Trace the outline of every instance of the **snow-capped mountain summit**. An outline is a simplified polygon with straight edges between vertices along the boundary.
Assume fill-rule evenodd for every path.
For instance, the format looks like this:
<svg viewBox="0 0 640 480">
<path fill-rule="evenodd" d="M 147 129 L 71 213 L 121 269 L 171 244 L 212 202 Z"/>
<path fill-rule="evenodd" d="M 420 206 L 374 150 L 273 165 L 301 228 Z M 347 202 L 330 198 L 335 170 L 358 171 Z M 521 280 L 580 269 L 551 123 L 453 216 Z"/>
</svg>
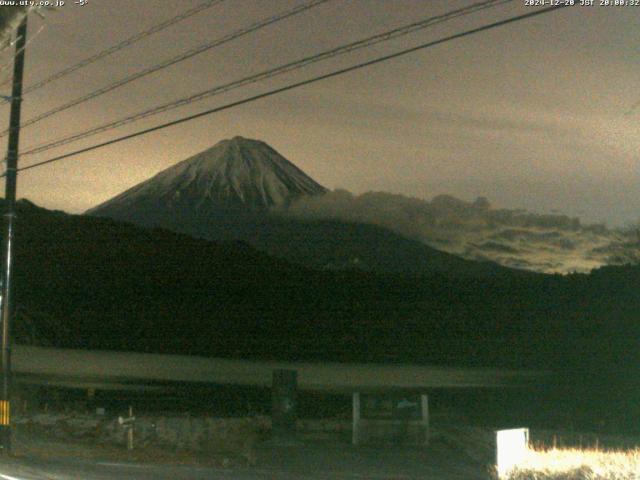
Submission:
<svg viewBox="0 0 640 480">
<path fill-rule="evenodd" d="M 327 190 L 264 142 L 235 136 L 177 164 L 88 211 L 89 215 L 105 217 L 146 227 L 157 227 L 204 239 L 218 241 L 240 241 L 272 255 L 314 268 L 333 269 L 354 269 L 400 273 L 422 274 L 437 272 L 449 274 L 483 276 L 501 271 L 501 267 L 485 262 L 471 262 L 442 252 L 378 226 L 344 221 L 296 218 L 285 213 L 301 202 L 319 200 L 331 194 Z"/>
<path fill-rule="evenodd" d="M 175 213 L 184 212 L 206 214 L 220 209 L 239 208 L 245 210 L 260 210 L 275 206 L 281 206 L 300 196 L 325 193 L 326 189 L 264 142 L 237 136 L 229 140 L 223 140 L 214 146 L 167 169 L 87 212 L 102 216 L 128 217 L 137 216 L 131 209 L 138 210 L 138 214 L 143 215 L 142 209 L 147 212 L 170 209 Z"/>
</svg>

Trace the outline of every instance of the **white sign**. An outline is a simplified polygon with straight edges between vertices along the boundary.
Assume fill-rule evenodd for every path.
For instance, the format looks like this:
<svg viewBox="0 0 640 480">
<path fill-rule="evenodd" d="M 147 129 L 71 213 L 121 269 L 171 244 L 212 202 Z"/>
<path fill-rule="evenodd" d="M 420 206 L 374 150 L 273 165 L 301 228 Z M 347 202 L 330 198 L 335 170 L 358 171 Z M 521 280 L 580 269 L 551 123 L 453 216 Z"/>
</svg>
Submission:
<svg viewBox="0 0 640 480">
<path fill-rule="evenodd" d="M 496 465 L 499 477 L 503 477 L 512 469 L 524 460 L 528 451 L 529 435 L 529 430 L 526 428 L 513 429 L 496 431 Z"/>
</svg>

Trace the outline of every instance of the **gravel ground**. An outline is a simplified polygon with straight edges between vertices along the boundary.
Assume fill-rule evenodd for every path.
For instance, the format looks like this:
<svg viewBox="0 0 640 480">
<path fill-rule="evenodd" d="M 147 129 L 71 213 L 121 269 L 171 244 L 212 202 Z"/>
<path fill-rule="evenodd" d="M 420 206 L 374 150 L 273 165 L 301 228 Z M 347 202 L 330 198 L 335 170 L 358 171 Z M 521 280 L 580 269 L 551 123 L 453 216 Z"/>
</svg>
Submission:
<svg viewBox="0 0 640 480">
<path fill-rule="evenodd" d="M 237 456 L 165 451 L 148 447 L 130 452 L 118 447 L 92 444 L 88 441 L 64 441 L 44 438 L 30 434 L 15 434 L 13 458 L 0 463 L 0 479 L 32 479 L 63 480 L 75 478 L 86 480 L 108 478 L 128 479 L 165 478 L 173 480 L 185 479 L 210 478 L 250 480 L 255 479 L 314 479 L 430 480 L 476 480 L 489 478 L 487 466 L 468 452 L 464 446 L 455 445 L 455 438 L 462 435 L 458 432 L 435 435 L 429 447 L 404 447 L 389 445 L 377 447 L 354 447 L 345 442 L 307 439 L 288 446 L 277 446 L 266 442 L 258 445 L 252 458 Z"/>
</svg>

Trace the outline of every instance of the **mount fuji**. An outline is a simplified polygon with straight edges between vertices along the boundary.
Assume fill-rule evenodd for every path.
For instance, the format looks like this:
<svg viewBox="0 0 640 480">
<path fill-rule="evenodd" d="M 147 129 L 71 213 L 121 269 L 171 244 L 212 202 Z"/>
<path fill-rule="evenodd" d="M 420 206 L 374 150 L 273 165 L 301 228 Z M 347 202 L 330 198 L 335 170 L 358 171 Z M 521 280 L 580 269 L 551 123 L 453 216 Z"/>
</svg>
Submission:
<svg viewBox="0 0 640 480">
<path fill-rule="evenodd" d="M 165 170 L 91 210 L 86 213 L 123 219 L 140 220 L 162 213 L 210 215 L 220 211 L 236 210 L 246 212 L 263 211 L 272 207 L 284 206 L 297 197 L 324 193 L 326 189 L 320 185 L 264 142 L 236 137 L 220 142 L 216 145 Z"/>
<path fill-rule="evenodd" d="M 209 240 L 245 242 L 272 255 L 315 268 L 330 269 L 354 269 L 410 274 L 439 273 L 458 275 L 482 275 L 495 273 L 504 269 L 490 262 L 469 261 L 437 250 L 418 241 L 412 240 L 379 226 L 335 220 L 293 218 L 282 213 L 295 200 L 320 196 L 328 191 L 264 142 L 239 137 L 219 142 L 214 146 L 173 166 L 86 212 L 90 215 L 110 218 L 152 228 L 159 227 Z"/>
</svg>

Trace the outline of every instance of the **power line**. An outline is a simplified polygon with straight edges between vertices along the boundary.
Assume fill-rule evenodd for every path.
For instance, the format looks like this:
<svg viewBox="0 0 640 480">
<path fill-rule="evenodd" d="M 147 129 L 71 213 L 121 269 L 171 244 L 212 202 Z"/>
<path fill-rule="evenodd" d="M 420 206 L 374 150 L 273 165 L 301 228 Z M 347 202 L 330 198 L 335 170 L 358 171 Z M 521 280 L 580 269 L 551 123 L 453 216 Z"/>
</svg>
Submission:
<svg viewBox="0 0 640 480">
<path fill-rule="evenodd" d="M 18 38 L 12 39 L 13 35 L 17 30 L 23 18 L 29 14 L 30 11 L 36 7 L 20 6 L 16 5 L 10 6 L 8 5 L 3 8 L 2 19 L 0 29 L 0 50 L 3 51 L 7 48 L 11 47 L 17 43 Z"/>
<path fill-rule="evenodd" d="M 378 34 L 326 51 L 292 62 L 225 84 L 176 100 L 167 103 L 84 131 L 27 149 L 22 155 L 31 155 L 74 142 L 155 115 L 248 85 L 299 69 L 314 63 L 400 37 L 461 16 L 472 14 L 484 9 L 491 8 L 507 3 L 513 2 L 515 0 L 486 0 L 466 7 L 454 10 Z"/>
<path fill-rule="evenodd" d="M 43 23 L 33 37 L 32 35 L 27 42 L 22 48 L 26 49 L 29 45 L 44 29 L 45 25 Z M 16 57 L 12 57 L 7 63 L 0 65 L 0 71 L 5 70 L 13 66 L 13 63 Z M 18 41 L 17 37 L 14 41 L 7 44 L 7 48 L 11 46 Z"/>
<path fill-rule="evenodd" d="M 133 44 L 145 38 L 161 31 L 171 26 L 225 1 L 226 0 L 208 0 L 167 20 L 155 25 L 147 30 L 138 33 L 114 45 L 80 61 L 73 65 L 63 69 L 52 75 L 26 88 L 23 93 L 23 96 L 43 87 L 48 84 L 72 73 Z"/>
<path fill-rule="evenodd" d="M 30 37 L 22 48 L 25 49 L 41 34 L 44 29 L 46 25 L 44 24 L 39 27 L 35 34 Z M 0 66 L 0 71 L 2 71 L 9 68 L 13 65 L 14 61 L 14 60 L 13 56 L 9 61 L 1 65 Z M 7 81 L 0 85 L 1 86 L 9 82 Z"/>
<path fill-rule="evenodd" d="M 183 123 L 275 95 L 297 88 L 331 78 L 409 54 L 457 39 L 530 18 L 569 6 L 564 4 L 544 8 L 498 21 L 459 33 L 383 56 L 348 67 L 272 90 L 221 106 L 159 125 L 113 139 L 39 162 L 18 169 L 18 171 L 28 170 L 63 160 L 74 156 L 128 140 Z"/>
<path fill-rule="evenodd" d="M 312 0 L 279 14 L 266 18 L 247 27 L 235 31 L 211 42 L 198 46 L 170 59 L 137 72 L 83 96 L 66 103 L 32 118 L 23 123 L 21 127 L 27 127 L 49 117 L 112 91 L 153 73 L 164 69 L 209 50 L 227 43 L 235 39 L 248 34 L 275 23 L 308 10 L 332 0 Z M 0 131 L 0 137 L 5 136 L 9 131 Z"/>
<path fill-rule="evenodd" d="M 24 50 L 39 36 L 46 27 L 46 23 L 43 23 L 39 28 L 34 35 L 31 35 L 22 48 Z M 38 14 L 44 21 L 45 17 L 40 11 L 46 7 L 27 7 L 24 16 L 27 17 L 33 11 Z M 7 49 L 15 44 L 19 41 L 19 37 L 12 40 L 9 37 L 7 40 L 6 45 L 0 47 L 0 55 Z M 15 59 L 15 54 L 21 52 L 14 52 L 9 61 L 1 65 L 0 66 L 0 72 L 13 66 Z M 1 81 L 0 86 L 1 87 L 12 81 L 12 77 L 8 76 L 5 80 Z M 0 95 L 0 96 L 6 99 L 3 103 L 8 103 L 12 101 L 10 96 L 4 96 Z M 14 30 L 19 29 L 19 23 Z"/>
</svg>

